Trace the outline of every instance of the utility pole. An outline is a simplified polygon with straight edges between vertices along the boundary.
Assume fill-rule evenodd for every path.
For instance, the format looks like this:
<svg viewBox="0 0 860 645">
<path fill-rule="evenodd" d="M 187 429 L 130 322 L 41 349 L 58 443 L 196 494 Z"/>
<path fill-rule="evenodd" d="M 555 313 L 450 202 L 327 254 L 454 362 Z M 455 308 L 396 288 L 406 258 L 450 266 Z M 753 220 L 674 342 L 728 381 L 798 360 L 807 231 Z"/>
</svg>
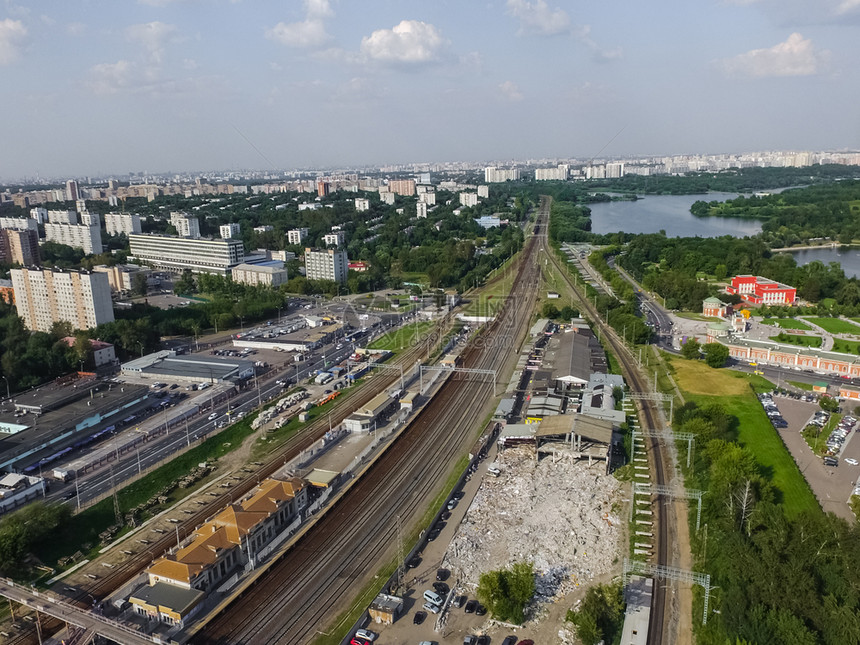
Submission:
<svg viewBox="0 0 860 645">
<path fill-rule="evenodd" d="M 111 464 L 110 469 L 111 484 L 113 501 L 116 523 L 119 527 L 123 525 L 122 519 L 122 515 L 118 498 L 118 495 L 115 483 L 114 472 L 114 468 Z"/>
<path fill-rule="evenodd" d="M 396 519 L 397 541 L 398 565 L 396 575 L 396 582 L 395 582 L 398 594 L 402 594 L 404 585 L 404 573 L 405 561 L 404 542 L 402 532 L 402 527 L 401 516 L 397 515 Z"/>
</svg>

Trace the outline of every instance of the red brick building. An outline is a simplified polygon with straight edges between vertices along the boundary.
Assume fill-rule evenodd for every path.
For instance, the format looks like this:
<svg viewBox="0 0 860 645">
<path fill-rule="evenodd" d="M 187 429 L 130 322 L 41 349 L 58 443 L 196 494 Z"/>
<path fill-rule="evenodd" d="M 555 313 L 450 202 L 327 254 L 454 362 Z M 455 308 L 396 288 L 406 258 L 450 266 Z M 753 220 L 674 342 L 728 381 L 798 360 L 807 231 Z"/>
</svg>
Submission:
<svg viewBox="0 0 860 645">
<path fill-rule="evenodd" d="M 732 278 L 731 285 L 726 288 L 726 292 L 730 294 L 737 294 L 749 302 L 756 304 L 793 304 L 796 298 L 796 288 L 759 276 L 745 275 L 740 275 Z"/>
</svg>

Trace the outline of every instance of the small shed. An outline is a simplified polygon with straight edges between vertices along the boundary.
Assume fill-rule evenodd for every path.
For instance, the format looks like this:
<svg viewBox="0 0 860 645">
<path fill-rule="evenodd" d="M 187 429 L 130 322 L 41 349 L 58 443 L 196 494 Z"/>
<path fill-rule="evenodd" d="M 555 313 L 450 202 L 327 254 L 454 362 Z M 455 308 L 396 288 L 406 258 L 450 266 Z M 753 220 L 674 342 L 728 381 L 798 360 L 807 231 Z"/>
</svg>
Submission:
<svg viewBox="0 0 860 645">
<path fill-rule="evenodd" d="M 820 381 L 813 383 L 812 388 L 813 392 L 819 393 L 826 394 L 828 389 L 828 384 L 823 381 Z"/>
<path fill-rule="evenodd" d="M 404 602 L 402 598 L 387 594 L 379 593 L 369 607 L 369 615 L 374 622 L 384 624 L 392 624 L 398 617 L 402 611 Z"/>
</svg>

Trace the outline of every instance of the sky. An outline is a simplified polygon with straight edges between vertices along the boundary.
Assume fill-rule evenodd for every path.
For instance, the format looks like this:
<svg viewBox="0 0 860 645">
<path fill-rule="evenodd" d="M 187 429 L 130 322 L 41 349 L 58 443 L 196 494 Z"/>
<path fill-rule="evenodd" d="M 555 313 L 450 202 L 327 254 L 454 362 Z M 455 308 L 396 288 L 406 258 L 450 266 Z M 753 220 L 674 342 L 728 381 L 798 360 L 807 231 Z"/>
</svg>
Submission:
<svg viewBox="0 0 860 645">
<path fill-rule="evenodd" d="M 348 0 L 0 0 L 0 179 L 251 169 L 337 168 L 397 163 L 748 152 L 762 150 L 860 149 L 860 0 Z"/>
</svg>

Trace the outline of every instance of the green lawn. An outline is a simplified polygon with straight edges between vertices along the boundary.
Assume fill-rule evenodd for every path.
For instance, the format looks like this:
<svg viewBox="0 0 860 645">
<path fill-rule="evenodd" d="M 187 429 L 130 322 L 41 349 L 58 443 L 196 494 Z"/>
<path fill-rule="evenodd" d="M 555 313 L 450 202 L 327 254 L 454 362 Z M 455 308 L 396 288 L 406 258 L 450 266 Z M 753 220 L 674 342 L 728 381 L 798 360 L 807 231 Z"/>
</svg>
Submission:
<svg viewBox="0 0 860 645">
<path fill-rule="evenodd" d="M 715 320 L 715 318 L 698 313 L 684 312 L 678 312 L 673 315 L 683 318 L 698 321 L 704 321 L 709 322 Z"/>
<path fill-rule="evenodd" d="M 836 334 L 841 333 L 856 334 L 860 335 L 860 327 L 852 322 L 839 318 L 817 317 L 807 317 L 805 319 L 819 326 L 829 332 Z"/>
<path fill-rule="evenodd" d="M 860 354 L 860 342 L 840 339 L 836 338 L 834 341 L 833 351 L 838 352 L 852 354 Z"/>
<path fill-rule="evenodd" d="M 754 390 L 770 389 L 774 386 L 763 378 L 723 369 L 713 369 L 699 361 L 688 361 L 673 356 L 670 360 L 675 373 L 675 377 L 687 400 L 702 404 L 717 403 L 738 420 L 738 442 L 753 452 L 773 484 L 781 494 L 780 500 L 788 517 L 795 517 L 804 510 L 819 509 L 819 505 L 806 482 L 755 395 Z"/>
<path fill-rule="evenodd" d="M 771 340 L 782 343 L 796 345 L 806 347 L 821 347 L 823 340 L 820 336 L 808 336 L 782 333 L 778 335 L 769 337 Z"/>
<path fill-rule="evenodd" d="M 806 391 L 812 391 L 813 387 L 812 383 L 801 382 L 789 380 L 785 380 L 787 384 L 799 389 Z"/>
<path fill-rule="evenodd" d="M 761 322 L 766 325 L 778 326 L 783 329 L 809 331 L 813 330 L 810 326 L 803 322 L 792 318 L 764 318 Z"/>
<path fill-rule="evenodd" d="M 421 341 L 425 333 L 433 327 L 435 323 L 431 321 L 419 321 L 388 332 L 368 346 L 369 349 L 388 350 L 388 351 L 397 352 L 410 347 L 415 343 Z"/>
</svg>

